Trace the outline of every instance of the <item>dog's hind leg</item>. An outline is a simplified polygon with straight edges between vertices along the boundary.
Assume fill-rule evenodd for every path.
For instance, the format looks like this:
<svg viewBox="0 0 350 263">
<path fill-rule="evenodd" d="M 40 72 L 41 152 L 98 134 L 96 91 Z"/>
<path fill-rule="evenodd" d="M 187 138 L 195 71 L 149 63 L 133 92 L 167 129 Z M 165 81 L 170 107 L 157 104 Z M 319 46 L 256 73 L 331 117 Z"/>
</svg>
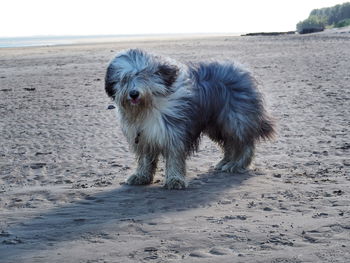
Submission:
<svg viewBox="0 0 350 263">
<path fill-rule="evenodd" d="M 235 155 L 234 148 L 234 144 L 232 143 L 226 142 L 225 144 L 221 145 L 220 145 L 224 153 L 224 157 L 217 163 L 214 169 L 219 171 L 222 170 L 222 167 L 234 159 L 234 153 Z"/>
<path fill-rule="evenodd" d="M 236 173 L 241 173 L 245 172 L 247 167 L 251 164 L 254 154 L 254 148 L 255 150 L 254 144 L 240 144 L 229 142 L 225 142 L 223 147 L 224 149 L 224 156 L 223 160 L 219 162 L 217 166 L 217 170 L 220 170 L 225 172 Z"/>
<path fill-rule="evenodd" d="M 152 183 L 157 166 L 158 159 L 158 155 L 153 156 L 145 154 L 145 155 L 140 156 L 138 159 L 138 166 L 135 173 L 128 178 L 126 182 L 127 184 L 132 185 L 143 185 Z"/>
<path fill-rule="evenodd" d="M 181 154 L 178 153 L 174 155 L 169 155 L 166 159 L 166 167 L 165 182 L 164 187 L 170 189 L 182 189 L 186 187 L 185 175 L 186 173 L 186 166 L 185 157 L 186 159 L 185 153 Z"/>
<path fill-rule="evenodd" d="M 234 144 L 233 140 L 227 140 L 225 143 L 223 135 L 220 130 L 222 129 L 216 129 L 216 125 L 212 125 L 207 128 L 204 132 L 205 134 L 209 136 L 209 138 L 215 142 L 221 147 L 224 154 L 223 158 L 218 162 L 214 168 L 216 170 L 220 171 L 224 165 L 225 165 L 234 159 Z"/>
</svg>

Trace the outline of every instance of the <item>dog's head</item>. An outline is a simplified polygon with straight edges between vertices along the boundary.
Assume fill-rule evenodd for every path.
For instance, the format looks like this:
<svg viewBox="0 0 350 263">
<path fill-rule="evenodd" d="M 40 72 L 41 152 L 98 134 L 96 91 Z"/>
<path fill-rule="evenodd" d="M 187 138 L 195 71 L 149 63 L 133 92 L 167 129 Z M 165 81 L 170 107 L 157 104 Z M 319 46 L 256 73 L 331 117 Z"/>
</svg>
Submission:
<svg viewBox="0 0 350 263">
<path fill-rule="evenodd" d="M 107 93 L 119 106 L 124 108 L 125 110 L 152 106 L 153 99 L 156 97 L 168 96 L 172 91 L 173 85 L 177 78 L 179 70 L 177 66 L 161 58 L 137 49 L 132 49 L 119 53 L 109 64 L 105 78 L 105 89 Z"/>
</svg>

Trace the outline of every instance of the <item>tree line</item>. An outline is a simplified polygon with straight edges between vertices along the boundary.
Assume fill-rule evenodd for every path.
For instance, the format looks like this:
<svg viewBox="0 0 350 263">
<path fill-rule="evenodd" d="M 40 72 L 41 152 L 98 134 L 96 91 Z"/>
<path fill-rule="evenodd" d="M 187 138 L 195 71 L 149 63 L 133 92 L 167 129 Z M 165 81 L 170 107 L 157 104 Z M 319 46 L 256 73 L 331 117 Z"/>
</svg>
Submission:
<svg viewBox="0 0 350 263">
<path fill-rule="evenodd" d="M 312 10 L 309 16 L 306 20 L 300 22 L 296 25 L 298 33 L 309 33 L 323 31 L 327 27 L 342 27 L 350 25 L 350 1 L 345 3 L 341 4 L 330 7 Z"/>
</svg>

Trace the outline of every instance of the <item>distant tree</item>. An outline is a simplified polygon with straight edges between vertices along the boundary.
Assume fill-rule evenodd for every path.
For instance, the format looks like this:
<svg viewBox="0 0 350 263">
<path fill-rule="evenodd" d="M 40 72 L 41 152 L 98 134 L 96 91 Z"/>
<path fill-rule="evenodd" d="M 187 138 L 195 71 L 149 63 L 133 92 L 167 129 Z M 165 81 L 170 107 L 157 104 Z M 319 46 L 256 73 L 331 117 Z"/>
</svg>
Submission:
<svg viewBox="0 0 350 263">
<path fill-rule="evenodd" d="M 297 31 L 302 34 L 305 33 L 309 33 L 322 31 L 325 29 L 326 23 L 326 17 L 321 17 L 316 15 L 312 15 L 307 19 L 298 23 L 297 26 Z"/>
<path fill-rule="evenodd" d="M 338 12 L 339 12 L 338 14 L 338 18 L 336 22 L 346 19 L 350 18 L 350 2 L 346 3 L 344 3 L 341 7 Z"/>
<path fill-rule="evenodd" d="M 335 23 L 334 27 L 341 28 L 339 27 L 343 27 L 350 26 L 350 17 L 349 19 L 345 19 L 340 21 L 336 23 Z"/>
<path fill-rule="evenodd" d="M 321 8 L 319 9 L 315 9 L 311 11 L 309 16 L 306 20 L 302 21 L 297 24 L 297 30 L 299 33 L 305 31 L 312 30 L 312 27 L 315 31 L 312 32 L 323 30 L 327 26 L 333 26 L 338 27 L 342 26 L 347 25 L 347 19 L 350 19 L 350 2 L 347 2 L 340 5 L 336 5 L 332 7 Z"/>
</svg>

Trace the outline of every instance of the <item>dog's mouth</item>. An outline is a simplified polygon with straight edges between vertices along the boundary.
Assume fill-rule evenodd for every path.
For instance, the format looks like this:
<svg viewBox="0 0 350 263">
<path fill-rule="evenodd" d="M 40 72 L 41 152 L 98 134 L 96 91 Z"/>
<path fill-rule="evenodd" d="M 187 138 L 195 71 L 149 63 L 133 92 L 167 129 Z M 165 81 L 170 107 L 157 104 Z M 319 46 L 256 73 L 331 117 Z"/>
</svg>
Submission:
<svg viewBox="0 0 350 263">
<path fill-rule="evenodd" d="M 140 103 L 141 99 L 139 98 L 131 98 L 130 101 L 132 105 L 138 105 Z"/>
</svg>

